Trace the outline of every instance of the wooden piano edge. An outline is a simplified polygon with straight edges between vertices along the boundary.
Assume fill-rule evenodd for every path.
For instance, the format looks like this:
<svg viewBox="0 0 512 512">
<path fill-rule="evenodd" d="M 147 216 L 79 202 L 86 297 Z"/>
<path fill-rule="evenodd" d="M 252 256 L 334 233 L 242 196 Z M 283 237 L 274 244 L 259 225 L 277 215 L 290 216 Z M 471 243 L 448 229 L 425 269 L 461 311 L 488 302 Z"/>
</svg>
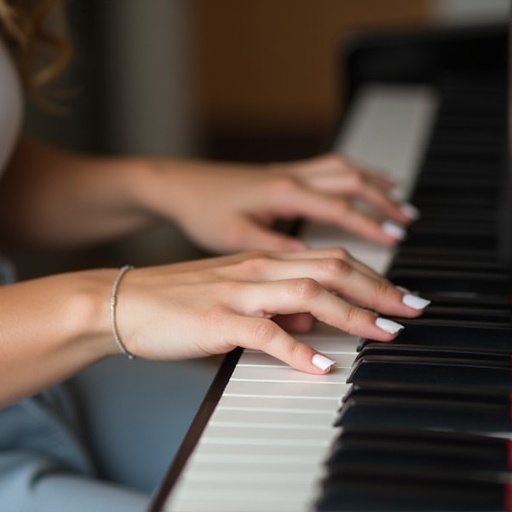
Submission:
<svg viewBox="0 0 512 512">
<path fill-rule="evenodd" d="M 244 348 L 238 347 L 225 356 L 207 392 L 175 457 L 152 498 L 148 512 L 161 512 L 170 493 L 186 464 L 188 459 L 200 438 L 223 393 L 242 354 Z"/>
</svg>

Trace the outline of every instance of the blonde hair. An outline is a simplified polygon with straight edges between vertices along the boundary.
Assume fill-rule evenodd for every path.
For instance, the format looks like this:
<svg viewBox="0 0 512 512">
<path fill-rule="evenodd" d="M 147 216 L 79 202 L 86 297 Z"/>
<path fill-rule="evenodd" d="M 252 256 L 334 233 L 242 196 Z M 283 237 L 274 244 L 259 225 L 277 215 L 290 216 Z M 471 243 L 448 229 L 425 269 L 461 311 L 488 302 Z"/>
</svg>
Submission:
<svg viewBox="0 0 512 512">
<path fill-rule="evenodd" d="M 24 88 L 37 96 L 39 89 L 59 74 L 67 64 L 71 55 L 71 48 L 68 37 L 62 0 L 0 0 L 0 36 L 4 39 L 10 50 L 17 66 Z"/>
</svg>

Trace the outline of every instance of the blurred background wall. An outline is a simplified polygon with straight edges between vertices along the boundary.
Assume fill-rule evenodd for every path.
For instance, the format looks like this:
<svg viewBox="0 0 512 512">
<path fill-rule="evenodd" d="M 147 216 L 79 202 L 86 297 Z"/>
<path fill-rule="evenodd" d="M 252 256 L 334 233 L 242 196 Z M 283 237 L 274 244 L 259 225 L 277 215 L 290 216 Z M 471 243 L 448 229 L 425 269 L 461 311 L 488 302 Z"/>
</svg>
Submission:
<svg viewBox="0 0 512 512">
<path fill-rule="evenodd" d="M 67 5 L 73 29 L 76 59 L 59 85 L 70 91 L 68 115 L 55 117 L 30 107 L 27 118 L 27 129 L 43 138 L 79 149 L 112 154 L 138 154 L 151 153 L 232 160 L 267 161 L 314 155 L 332 132 L 344 108 L 343 64 L 338 51 L 352 32 L 381 29 L 394 29 L 451 24 L 493 22 L 508 19 L 509 0 L 294 0 L 69 0 Z M 159 227 L 116 244 L 73 256 L 43 255 L 36 270 L 20 256 L 22 275 L 47 272 L 58 266 L 85 266 L 103 261 L 121 265 L 127 258 L 135 264 L 154 263 L 203 255 L 172 226 Z"/>
</svg>

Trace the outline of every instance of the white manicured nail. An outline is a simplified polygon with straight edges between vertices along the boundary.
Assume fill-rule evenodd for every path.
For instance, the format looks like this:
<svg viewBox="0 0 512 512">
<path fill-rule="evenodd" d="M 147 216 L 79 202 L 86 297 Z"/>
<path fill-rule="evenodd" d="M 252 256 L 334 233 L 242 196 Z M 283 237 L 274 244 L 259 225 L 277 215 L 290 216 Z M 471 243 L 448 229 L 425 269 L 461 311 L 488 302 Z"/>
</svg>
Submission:
<svg viewBox="0 0 512 512">
<path fill-rule="evenodd" d="M 396 239 L 401 240 L 405 237 L 406 233 L 405 229 L 397 224 L 394 223 L 390 221 L 387 221 L 383 223 L 381 227 L 384 232 Z"/>
<path fill-rule="evenodd" d="M 325 371 L 331 368 L 335 363 L 335 361 L 330 359 L 323 355 L 318 353 L 313 356 L 312 360 L 312 364 L 316 367 L 322 371 Z"/>
<path fill-rule="evenodd" d="M 431 303 L 431 301 L 412 294 L 407 294 L 403 296 L 402 301 L 405 305 L 414 309 L 423 309 Z"/>
<path fill-rule="evenodd" d="M 391 320 L 379 317 L 375 320 L 375 325 L 384 331 L 391 334 L 394 334 L 400 331 L 404 328 L 404 326 L 398 323 Z"/>
<path fill-rule="evenodd" d="M 420 216 L 420 212 L 418 208 L 417 208 L 413 205 L 409 203 L 405 204 L 401 206 L 401 211 L 410 218 L 414 220 L 418 219 Z"/>
</svg>

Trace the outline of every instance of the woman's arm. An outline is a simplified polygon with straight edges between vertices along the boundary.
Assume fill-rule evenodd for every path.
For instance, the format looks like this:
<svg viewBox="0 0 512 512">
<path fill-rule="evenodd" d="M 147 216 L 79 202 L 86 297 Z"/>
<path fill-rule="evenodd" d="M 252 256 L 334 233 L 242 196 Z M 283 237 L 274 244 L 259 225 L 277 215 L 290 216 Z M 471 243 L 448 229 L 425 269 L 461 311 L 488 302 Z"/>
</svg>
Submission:
<svg viewBox="0 0 512 512">
<path fill-rule="evenodd" d="M 0 287 L 0 407 L 21 398 L 28 396 L 70 377 L 84 368 L 116 352 L 117 348 L 113 342 L 108 317 L 110 288 L 117 271 L 112 269 L 63 274 Z"/>
<path fill-rule="evenodd" d="M 100 242 L 124 235 L 141 228 L 158 218 L 178 223 L 191 239 L 206 249 L 221 253 L 263 248 L 277 250 L 303 249 L 303 242 L 276 232 L 270 228 L 276 220 L 300 217 L 335 225 L 382 244 L 393 245 L 397 240 L 396 230 L 390 234 L 385 228 L 387 219 L 406 225 L 412 221 L 416 212 L 408 206 L 398 204 L 390 199 L 391 182 L 386 176 L 363 168 L 337 155 L 328 155 L 308 160 L 270 165 L 248 165 L 162 158 L 122 158 L 94 157 L 66 151 L 23 138 L 16 150 L 6 174 L 0 181 L 0 233 L 9 240 L 49 247 L 72 247 Z M 362 201 L 379 213 L 377 217 L 360 212 L 353 204 L 356 200 Z"/>
<path fill-rule="evenodd" d="M 64 150 L 35 141 L 23 138 L 18 145 L 5 175 L 0 178 L 0 233 L 6 240 L 26 245 L 47 248 L 71 248 L 102 242 L 131 232 L 146 225 L 152 218 L 149 212 L 137 204 L 135 194 L 143 166 L 138 159 L 130 159 L 94 157 Z"/>
<path fill-rule="evenodd" d="M 122 279 L 117 292 L 116 323 L 120 338 L 128 351 L 136 356 L 157 360 L 187 359 L 229 352 L 237 346 L 262 350 L 301 371 L 320 374 L 330 370 L 329 361 L 309 346 L 296 340 L 291 333 L 308 331 L 316 319 L 355 335 L 383 341 L 393 340 L 400 328 L 398 324 L 379 318 L 374 311 L 393 316 L 414 317 L 420 315 L 428 301 L 406 294 L 340 249 L 315 250 L 286 252 L 253 252 L 176 264 L 130 270 Z M 65 274 L 33 280 L 0 288 L 0 407 L 65 379 L 91 364 L 120 351 L 113 338 L 110 314 L 112 288 L 117 270 L 104 269 Z"/>
</svg>

